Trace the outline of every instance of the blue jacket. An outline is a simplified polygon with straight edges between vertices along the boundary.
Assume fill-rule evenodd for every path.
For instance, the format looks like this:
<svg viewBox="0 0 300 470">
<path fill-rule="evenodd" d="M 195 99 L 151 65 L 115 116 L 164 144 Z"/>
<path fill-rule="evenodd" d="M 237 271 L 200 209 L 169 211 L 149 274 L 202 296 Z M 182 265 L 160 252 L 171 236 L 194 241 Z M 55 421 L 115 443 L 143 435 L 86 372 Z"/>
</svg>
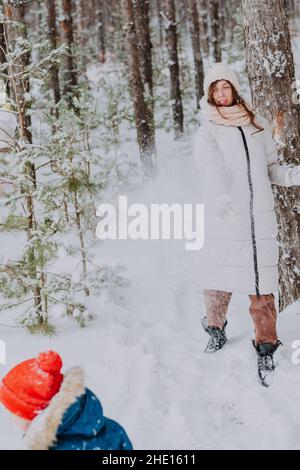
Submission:
<svg viewBox="0 0 300 470">
<path fill-rule="evenodd" d="M 86 393 L 82 396 L 67 410 L 59 427 L 56 436 L 57 444 L 49 450 L 132 450 L 132 446 L 124 429 L 118 423 L 103 416 L 103 410 L 100 402 L 96 396 L 87 388 Z"/>
<path fill-rule="evenodd" d="M 132 445 L 124 429 L 116 422 L 104 416 L 102 407 L 100 401 L 89 389 L 84 387 L 83 380 L 83 371 L 79 368 L 74 368 L 69 371 L 64 378 L 62 386 L 59 392 L 54 397 L 49 405 L 38 417 L 34 419 L 27 432 L 24 438 L 25 448 L 32 450 L 133 450 Z"/>
</svg>

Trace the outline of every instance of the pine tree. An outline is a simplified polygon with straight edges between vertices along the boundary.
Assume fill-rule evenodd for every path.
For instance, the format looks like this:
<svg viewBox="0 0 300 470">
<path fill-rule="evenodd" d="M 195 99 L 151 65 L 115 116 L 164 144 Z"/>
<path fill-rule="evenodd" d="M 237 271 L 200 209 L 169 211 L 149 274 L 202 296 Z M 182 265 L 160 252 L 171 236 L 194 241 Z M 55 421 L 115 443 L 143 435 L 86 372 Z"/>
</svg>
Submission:
<svg viewBox="0 0 300 470">
<path fill-rule="evenodd" d="M 35 44 L 46 56 L 38 55 L 39 61 L 35 65 L 29 61 L 32 45 L 27 38 L 24 11 L 14 11 L 20 6 L 7 4 L 9 17 L 4 17 L 4 30 L 9 29 L 7 41 L 9 48 L 6 58 L 9 79 L 12 83 L 16 100 L 14 105 L 19 117 L 20 139 L 15 141 L 14 153 L 6 169 L 1 168 L 0 175 L 12 189 L 6 196 L 0 199 L 1 211 L 5 216 L 1 224 L 2 232 L 18 231 L 19 235 L 26 234 L 23 244 L 23 251 L 18 259 L 8 260 L 0 267 L 0 292 L 9 301 L 1 306 L 1 310 L 24 306 L 19 322 L 33 333 L 53 334 L 56 330 L 51 318 L 54 307 L 61 306 L 65 315 L 83 326 L 91 319 L 96 312 L 91 312 L 85 300 L 87 296 L 98 296 L 104 291 L 108 292 L 115 286 L 122 286 L 126 284 L 119 267 L 98 266 L 89 252 L 94 245 L 97 222 L 94 196 L 101 194 L 113 180 L 117 164 L 93 153 L 90 142 L 90 134 L 99 125 L 99 119 L 91 103 L 92 98 L 83 93 L 74 100 L 78 113 L 63 99 L 58 104 L 58 114 L 54 115 L 44 110 L 43 118 L 49 123 L 49 131 L 44 136 L 43 143 L 38 145 L 30 128 L 25 128 L 32 113 L 32 105 L 24 108 L 22 98 L 30 89 L 28 83 L 34 76 L 46 81 L 53 64 L 53 50 Z M 68 271 L 60 272 L 53 268 L 58 257 L 64 250 L 76 263 L 81 262 L 81 274 L 75 279 Z M 64 248 L 63 238 L 71 234 L 77 235 L 72 244 Z"/>
</svg>

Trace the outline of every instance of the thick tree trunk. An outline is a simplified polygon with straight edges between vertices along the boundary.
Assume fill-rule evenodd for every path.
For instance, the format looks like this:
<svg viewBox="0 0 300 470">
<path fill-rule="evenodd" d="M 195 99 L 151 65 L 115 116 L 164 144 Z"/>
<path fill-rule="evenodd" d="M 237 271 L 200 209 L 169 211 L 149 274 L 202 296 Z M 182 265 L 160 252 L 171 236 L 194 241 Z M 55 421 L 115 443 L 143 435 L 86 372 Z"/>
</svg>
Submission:
<svg viewBox="0 0 300 470">
<path fill-rule="evenodd" d="M 176 13 L 174 0 L 164 0 L 164 7 L 165 25 L 169 58 L 169 67 L 171 83 L 171 95 L 173 114 L 173 119 L 175 135 L 175 139 L 179 139 L 184 134 L 184 119 L 180 83 L 180 76 L 178 54 L 177 36 Z"/>
<path fill-rule="evenodd" d="M 140 67 L 138 43 L 134 19 L 134 12 L 132 0 L 122 0 L 123 12 L 126 23 L 126 41 L 128 53 L 127 55 L 129 68 L 131 89 L 133 97 L 137 134 L 137 138 L 140 151 L 141 161 L 143 166 L 144 174 L 148 177 L 152 176 L 154 172 L 155 144 L 155 135 L 153 126 L 151 122 L 151 114 L 145 98 L 145 92 L 143 82 L 140 71 Z"/>
<path fill-rule="evenodd" d="M 143 79 L 144 86 L 149 94 L 153 99 L 153 88 L 152 65 L 152 46 L 150 34 L 149 15 L 149 0 L 133 0 L 133 3 L 135 15 L 136 32 L 138 40 L 140 63 L 142 79 Z"/>
<path fill-rule="evenodd" d="M 200 107 L 200 100 L 204 93 L 203 92 L 204 70 L 202 57 L 200 45 L 200 40 L 199 17 L 197 4 L 197 0 L 189 0 L 188 3 L 189 8 L 190 26 L 191 35 L 193 51 L 195 72 L 196 101 L 196 106 L 198 110 Z"/>
<path fill-rule="evenodd" d="M 56 15 L 56 7 L 55 0 L 46 0 L 47 14 L 48 35 L 51 45 L 52 50 L 55 50 L 57 47 L 57 38 Z M 51 85 L 53 92 L 55 104 L 59 103 L 61 99 L 59 77 L 59 70 L 57 65 L 53 65 L 50 70 L 51 80 Z"/>
<path fill-rule="evenodd" d="M 295 72 L 285 5 L 285 0 L 242 0 L 246 36 L 247 52 L 247 65 L 254 107 L 270 122 L 274 123 L 274 136 L 278 143 L 278 149 L 282 154 L 286 163 L 300 164 L 300 125 L 299 102 L 293 93 L 295 89 Z M 300 277 L 299 273 L 300 261 L 300 216 L 295 207 L 299 205 L 300 189 L 275 187 L 274 191 L 277 196 L 277 212 L 279 225 L 280 257 L 279 269 L 280 273 L 280 311 L 300 298 Z"/>
</svg>

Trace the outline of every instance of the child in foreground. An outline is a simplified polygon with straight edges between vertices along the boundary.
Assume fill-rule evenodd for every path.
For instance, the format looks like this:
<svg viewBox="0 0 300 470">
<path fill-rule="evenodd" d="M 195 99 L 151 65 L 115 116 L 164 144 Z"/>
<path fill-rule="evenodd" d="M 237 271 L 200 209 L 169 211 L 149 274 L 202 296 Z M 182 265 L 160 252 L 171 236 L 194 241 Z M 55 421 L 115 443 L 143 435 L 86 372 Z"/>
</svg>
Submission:
<svg viewBox="0 0 300 470">
<path fill-rule="evenodd" d="M 104 417 L 100 401 L 89 389 L 84 386 L 84 374 L 83 369 L 76 367 L 69 370 L 63 376 L 61 372 L 62 366 L 62 358 L 55 352 L 49 351 L 40 354 L 35 358 L 22 362 L 12 369 L 0 382 L 0 401 L 8 411 L 14 415 L 15 421 L 24 431 L 22 448 L 29 450 L 132 450 L 132 445 L 124 429 L 116 422 Z"/>
</svg>

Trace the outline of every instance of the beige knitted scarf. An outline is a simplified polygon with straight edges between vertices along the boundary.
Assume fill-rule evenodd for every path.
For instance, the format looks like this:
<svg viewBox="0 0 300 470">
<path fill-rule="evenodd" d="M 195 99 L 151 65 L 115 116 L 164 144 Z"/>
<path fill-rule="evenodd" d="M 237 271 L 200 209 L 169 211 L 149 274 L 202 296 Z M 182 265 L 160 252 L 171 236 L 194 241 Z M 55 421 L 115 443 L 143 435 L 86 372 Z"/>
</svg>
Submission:
<svg viewBox="0 0 300 470">
<path fill-rule="evenodd" d="M 214 123 L 229 126 L 245 126 L 251 123 L 250 118 L 246 111 L 240 105 L 236 105 L 225 107 L 216 107 L 207 103 L 203 110 L 205 116 L 209 121 L 213 121 Z M 251 105 L 247 102 L 246 104 L 249 109 L 252 109 Z"/>
</svg>

